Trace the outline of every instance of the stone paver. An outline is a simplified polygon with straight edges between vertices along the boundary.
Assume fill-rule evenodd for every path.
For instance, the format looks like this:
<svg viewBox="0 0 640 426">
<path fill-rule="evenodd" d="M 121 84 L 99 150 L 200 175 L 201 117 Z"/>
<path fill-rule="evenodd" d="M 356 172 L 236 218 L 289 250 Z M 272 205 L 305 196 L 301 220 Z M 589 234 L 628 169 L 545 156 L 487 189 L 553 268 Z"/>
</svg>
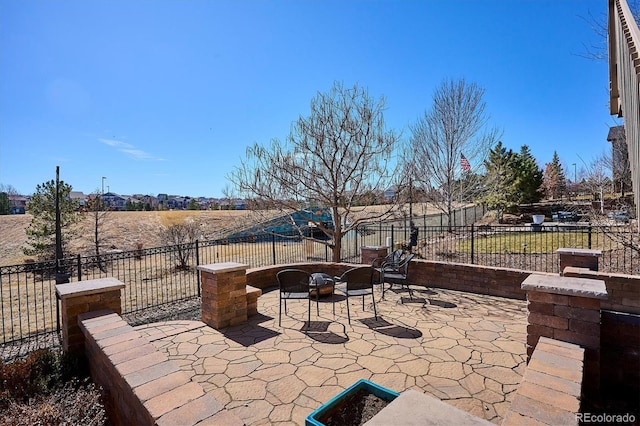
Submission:
<svg viewBox="0 0 640 426">
<path fill-rule="evenodd" d="M 305 333 L 306 301 L 289 301 L 287 314 L 282 316 L 282 327 L 278 327 L 278 291 L 265 292 L 258 300 L 258 315 L 250 318 L 249 323 L 217 331 L 198 321 L 173 321 L 136 327 L 196 382 L 200 383 L 206 392 L 249 425 L 302 425 L 309 413 L 362 377 L 398 392 L 413 388 L 497 424 L 501 422 L 520 382 L 526 364 L 526 302 L 433 288 L 425 297 L 433 303 L 399 303 L 402 294 L 387 290 L 384 301 L 376 294 L 378 321 L 374 317 L 370 298 L 366 299 L 364 312 L 361 299 L 353 298 L 351 304 L 351 325 L 347 322 L 346 301 L 336 300 L 334 318 L 330 301 L 320 301 L 320 317 L 313 306 L 309 331 Z"/>
</svg>

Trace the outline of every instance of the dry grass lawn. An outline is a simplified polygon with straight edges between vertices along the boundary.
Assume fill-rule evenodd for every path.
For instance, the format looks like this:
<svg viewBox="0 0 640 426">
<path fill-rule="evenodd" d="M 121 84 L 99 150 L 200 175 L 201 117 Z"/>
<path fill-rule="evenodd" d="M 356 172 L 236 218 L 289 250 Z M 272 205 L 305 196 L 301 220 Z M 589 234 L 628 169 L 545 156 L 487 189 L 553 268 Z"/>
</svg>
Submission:
<svg viewBox="0 0 640 426">
<path fill-rule="evenodd" d="M 195 221 L 200 224 L 203 239 L 213 239 L 227 230 L 242 226 L 250 222 L 251 211 L 190 211 L 181 211 L 123 212 L 109 212 L 102 227 L 101 233 L 108 248 L 115 250 L 134 250 L 139 242 L 146 248 L 167 245 L 163 239 L 163 230 L 172 225 L 184 223 L 188 221 Z M 31 221 L 31 214 L 23 215 L 0 215 L 0 265 L 10 265 L 22 263 L 27 257 L 22 253 L 22 249 L 27 243 L 27 236 L 25 232 Z M 74 254 L 79 254 L 91 253 L 93 245 L 93 217 L 88 213 L 80 224 L 78 235 L 71 243 L 70 251 Z"/>
<path fill-rule="evenodd" d="M 258 223 L 277 214 L 275 211 L 266 211 L 254 212 L 246 210 L 200 211 L 181 210 L 177 211 L 128 212 L 109 212 L 101 228 L 102 245 L 107 249 L 128 251 L 136 249 L 140 242 L 143 248 L 163 246 L 168 244 L 163 238 L 163 230 L 172 225 L 195 221 L 199 224 L 202 234 L 198 239 L 205 240 L 223 238 L 229 231 Z M 31 214 L 22 215 L 0 215 L 0 266 L 20 264 L 29 257 L 23 254 L 22 249 L 27 243 L 26 229 L 31 221 Z M 71 243 L 68 252 L 73 255 L 78 254 L 93 254 L 94 217 L 89 212 L 80 224 L 78 235 Z M 369 206 L 359 209 L 355 216 L 368 216 L 389 206 Z M 414 207 L 414 212 L 431 214 L 437 212 L 435 208 L 417 203 Z"/>
</svg>

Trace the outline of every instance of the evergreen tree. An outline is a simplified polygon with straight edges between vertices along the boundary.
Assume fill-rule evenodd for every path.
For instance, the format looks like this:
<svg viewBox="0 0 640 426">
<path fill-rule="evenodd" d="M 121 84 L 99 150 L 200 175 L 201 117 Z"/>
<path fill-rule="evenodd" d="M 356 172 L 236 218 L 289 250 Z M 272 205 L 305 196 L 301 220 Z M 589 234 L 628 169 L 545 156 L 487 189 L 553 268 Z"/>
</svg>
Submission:
<svg viewBox="0 0 640 426">
<path fill-rule="evenodd" d="M 497 218 L 500 223 L 504 210 L 510 206 L 516 204 L 516 170 L 517 156 L 509 149 L 503 146 L 502 142 L 498 142 L 496 146 L 489 151 L 488 159 L 483 162 L 487 171 L 485 178 L 486 193 L 483 200 L 489 208 L 497 210 Z"/>
<path fill-rule="evenodd" d="M 516 154 L 515 169 L 515 188 L 516 202 L 520 204 L 525 204 L 534 203 L 540 201 L 542 197 L 540 189 L 543 182 L 543 172 L 538 166 L 536 161 L 527 145 L 523 145 L 519 154 Z"/>
<path fill-rule="evenodd" d="M 196 199 L 191 199 L 188 205 L 187 209 L 190 210 L 199 210 L 200 207 Z"/>
<path fill-rule="evenodd" d="M 26 230 L 28 247 L 23 248 L 24 254 L 37 257 L 42 260 L 55 259 L 56 208 L 55 207 L 56 195 L 56 180 L 51 180 L 36 186 L 36 191 L 27 207 L 28 211 L 33 217 L 29 226 Z M 72 186 L 60 180 L 59 185 L 59 202 L 61 218 L 62 238 L 63 251 L 73 233 L 73 226 L 80 220 L 79 201 L 71 199 L 69 195 L 72 190 Z"/>
<path fill-rule="evenodd" d="M 556 151 L 554 151 L 553 157 L 551 162 L 546 164 L 543 179 L 542 187 L 544 191 L 546 198 L 551 199 L 561 198 L 566 192 L 566 178 L 558 155 Z"/>
<path fill-rule="evenodd" d="M 11 203 L 8 194 L 5 192 L 0 192 L 0 215 L 7 215 L 10 213 L 11 207 Z"/>
</svg>

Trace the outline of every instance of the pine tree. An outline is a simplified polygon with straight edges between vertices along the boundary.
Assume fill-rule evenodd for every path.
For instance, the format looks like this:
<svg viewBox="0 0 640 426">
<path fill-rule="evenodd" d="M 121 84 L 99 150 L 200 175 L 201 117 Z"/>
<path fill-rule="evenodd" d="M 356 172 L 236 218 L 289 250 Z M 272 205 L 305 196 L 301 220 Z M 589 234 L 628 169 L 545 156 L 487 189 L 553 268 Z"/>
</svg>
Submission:
<svg viewBox="0 0 640 426">
<path fill-rule="evenodd" d="M 515 184 L 516 180 L 515 169 L 517 159 L 515 154 L 502 145 L 501 141 L 496 146 L 489 151 L 488 159 L 483 162 L 487 171 L 485 179 L 487 192 L 483 200 L 489 208 L 497 210 L 497 218 L 500 223 L 504 210 L 512 205 L 516 204 L 516 188 Z"/>
<path fill-rule="evenodd" d="M 542 197 L 541 187 L 543 182 L 543 172 L 538 166 L 536 161 L 527 145 L 523 145 L 519 154 L 516 154 L 515 169 L 516 178 L 515 183 L 516 191 L 515 191 L 517 203 L 528 204 L 540 201 Z"/>
<path fill-rule="evenodd" d="M 556 151 L 554 151 L 553 157 L 551 162 L 546 164 L 543 179 L 543 185 L 542 185 L 546 198 L 551 199 L 561 198 L 566 192 L 566 178 L 558 155 Z"/>
<path fill-rule="evenodd" d="M 0 215 L 7 215 L 10 213 L 11 209 L 11 203 L 8 194 L 5 192 L 0 192 Z"/>
<path fill-rule="evenodd" d="M 24 254 L 37 257 L 42 260 L 50 260 L 55 258 L 56 211 L 55 207 L 56 193 L 56 183 L 54 179 L 36 186 L 36 192 L 32 197 L 27 207 L 28 211 L 33 217 L 29 226 L 26 230 L 28 247 L 23 248 Z M 72 190 L 72 186 L 60 180 L 59 187 L 60 206 L 63 250 L 73 234 L 73 227 L 80 219 L 78 200 L 72 200 L 69 196 Z"/>
</svg>

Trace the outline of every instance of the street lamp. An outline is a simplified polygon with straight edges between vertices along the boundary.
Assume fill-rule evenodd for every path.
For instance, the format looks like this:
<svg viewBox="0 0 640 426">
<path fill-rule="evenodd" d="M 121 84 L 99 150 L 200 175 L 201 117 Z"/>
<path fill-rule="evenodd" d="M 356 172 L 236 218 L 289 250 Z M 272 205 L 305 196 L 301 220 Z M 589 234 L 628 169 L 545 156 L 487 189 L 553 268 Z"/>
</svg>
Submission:
<svg viewBox="0 0 640 426">
<path fill-rule="evenodd" d="M 576 163 L 573 163 L 574 171 L 574 183 L 578 182 L 577 181 Z"/>
</svg>

